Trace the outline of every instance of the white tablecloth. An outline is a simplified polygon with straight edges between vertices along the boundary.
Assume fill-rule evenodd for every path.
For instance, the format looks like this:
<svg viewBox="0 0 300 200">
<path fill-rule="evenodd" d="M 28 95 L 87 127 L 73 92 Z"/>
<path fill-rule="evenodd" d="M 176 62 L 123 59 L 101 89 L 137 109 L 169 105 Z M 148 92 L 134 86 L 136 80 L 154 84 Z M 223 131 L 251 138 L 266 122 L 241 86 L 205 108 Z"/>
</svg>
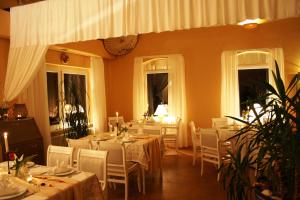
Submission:
<svg viewBox="0 0 300 200">
<path fill-rule="evenodd" d="M 13 199 L 15 200 L 19 199 L 34 200 L 78 200 L 103 200 L 104 196 L 97 178 L 95 174 L 87 172 L 79 172 L 74 169 L 72 173 L 68 174 L 65 176 L 60 176 L 48 175 L 47 173 L 50 169 L 49 167 L 36 165 L 29 169 L 29 173 L 32 172 L 33 177 L 33 181 L 30 183 L 15 177 L 13 177 L 15 184 L 22 185 L 27 188 L 27 192 Z M 1 174 L 7 174 L 7 168 L 3 168 L 1 163 Z M 14 170 L 12 171 L 11 176 L 13 176 Z"/>
<path fill-rule="evenodd" d="M 162 136 L 158 135 L 144 135 L 136 134 L 131 136 L 132 140 L 133 138 L 135 142 L 125 143 L 126 159 L 128 161 L 133 161 L 138 163 L 146 170 L 151 171 L 160 170 L 161 168 L 161 156 L 162 152 L 163 144 Z M 108 133 L 101 133 L 103 134 L 92 135 L 88 136 L 89 139 L 94 140 L 102 139 L 106 137 Z M 111 139 L 110 138 L 109 142 L 121 142 L 121 140 Z"/>
</svg>

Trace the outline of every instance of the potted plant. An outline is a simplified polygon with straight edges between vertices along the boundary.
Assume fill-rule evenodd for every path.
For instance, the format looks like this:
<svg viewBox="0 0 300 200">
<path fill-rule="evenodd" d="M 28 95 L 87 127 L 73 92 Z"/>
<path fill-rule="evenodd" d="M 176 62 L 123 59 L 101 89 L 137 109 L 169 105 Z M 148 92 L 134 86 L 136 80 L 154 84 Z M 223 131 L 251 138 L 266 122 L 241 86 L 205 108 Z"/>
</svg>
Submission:
<svg viewBox="0 0 300 200">
<path fill-rule="evenodd" d="M 252 102 L 249 109 L 252 110 L 252 116 L 247 120 L 243 120 L 233 117 L 229 117 L 241 123 L 245 126 L 240 130 L 230 139 L 235 140 L 236 150 L 232 152 L 227 152 L 231 154 L 230 163 L 222 165 L 220 169 L 222 175 L 223 185 L 227 192 L 228 199 L 252 199 L 254 194 L 259 199 L 269 199 L 273 198 L 286 199 L 299 199 L 300 187 L 300 130 L 299 132 L 300 119 L 299 115 L 300 111 L 300 93 L 296 86 L 299 80 L 296 75 L 291 81 L 286 89 L 276 62 L 276 73 L 272 73 L 275 83 L 275 87 L 266 82 L 261 82 L 260 86 L 266 89 L 267 93 L 258 99 Z M 259 113 L 252 105 L 257 102 L 263 102 Z"/>
</svg>

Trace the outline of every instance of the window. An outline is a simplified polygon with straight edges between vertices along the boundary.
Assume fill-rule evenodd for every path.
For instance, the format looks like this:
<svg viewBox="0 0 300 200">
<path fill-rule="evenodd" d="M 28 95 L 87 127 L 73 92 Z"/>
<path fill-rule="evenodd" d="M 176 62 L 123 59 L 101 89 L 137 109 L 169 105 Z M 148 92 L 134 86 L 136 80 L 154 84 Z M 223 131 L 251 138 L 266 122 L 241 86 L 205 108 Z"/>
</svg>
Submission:
<svg viewBox="0 0 300 200">
<path fill-rule="evenodd" d="M 52 129 L 56 129 L 61 128 L 62 125 L 67 126 L 67 122 L 60 119 L 66 119 L 67 114 L 74 111 L 74 109 L 78 109 L 73 105 L 78 105 L 79 112 L 83 113 L 86 115 L 88 114 L 88 110 L 89 104 L 87 95 L 88 93 L 88 69 L 81 68 L 77 68 L 65 66 L 55 66 L 49 65 L 47 75 L 47 83 L 49 118 L 50 124 Z"/>
<path fill-rule="evenodd" d="M 146 72 L 146 75 L 145 80 L 147 87 L 147 94 L 148 114 L 152 116 L 155 112 L 159 104 L 163 104 L 168 105 L 168 75 L 167 58 L 153 58 L 155 59 L 151 59 L 144 62 L 144 68 Z"/>
<path fill-rule="evenodd" d="M 284 77 L 284 61 L 283 52 L 282 48 L 268 48 L 264 49 L 254 49 L 246 50 L 226 51 L 222 52 L 221 61 L 222 65 L 221 72 L 222 77 L 221 92 L 221 116 L 229 116 L 240 117 L 242 113 L 242 109 L 246 109 L 240 103 L 247 99 L 244 95 L 246 86 L 250 84 L 256 90 L 255 95 L 259 95 L 263 92 L 258 89 L 256 85 L 253 85 L 253 82 L 247 83 L 250 78 L 249 77 L 255 76 L 257 80 L 267 80 L 270 84 L 274 86 L 274 81 L 271 75 L 271 71 L 275 71 L 275 61 L 278 63 L 279 69 L 283 79 Z M 257 71 L 251 71 L 253 70 L 259 70 Z M 243 72 L 241 71 L 246 70 Z M 246 77 L 248 78 L 241 78 Z"/>
<path fill-rule="evenodd" d="M 71 104 L 71 105 L 78 104 L 85 110 L 86 110 L 86 80 L 85 75 L 71 74 L 66 74 L 65 72 L 64 77 L 64 95 L 65 103 L 66 105 Z"/>
<path fill-rule="evenodd" d="M 150 115 L 153 115 L 156 109 L 159 104 L 168 104 L 168 73 L 155 73 L 153 74 L 147 74 L 147 83 L 148 89 L 147 87 L 148 97 L 148 101 L 149 109 L 148 111 Z"/>
<path fill-rule="evenodd" d="M 265 89 L 262 89 L 258 82 L 265 81 L 269 82 L 269 72 L 268 59 L 269 53 L 265 51 L 245 51 L 238 54 L 238 77 L 239 99 L 239 112 L 240 116 L 243 116 L 243 111 L 247 111 L 251 101 L 256 100 L 267 92 Z M 253 103 L 257 103 L 261 105 L 265 104 L 267 102 L 251 102 Z"/>
<path fill-rule="evenodd" d="M 249 106 L 248 102 L 253 102 L 253 100 L 257 99 L 261 96 L 265 94 L 266 94 L 267 91 L 265 89 L 261 88 L 257 81 L 268 81 L 268 69 L 239 69 L 238 72 L 239 91 L 240 109 L 240 114 L 242 117 L 242 112 L 248 110 L 248 106 Z M 267 103 L 265 102 L 254 102 L 261 104 L 261 105 Z"/>
<path fill-rule="evenodd" d="M 48 103 L 49 115 L 50 125 L 54 125 L 59 124 L 60 120 L 59 105 L 59 100 L 58 81 L 58 73 L 54 72 L 47 72 L 47 81 L 48 99 Z"/>
</svg>

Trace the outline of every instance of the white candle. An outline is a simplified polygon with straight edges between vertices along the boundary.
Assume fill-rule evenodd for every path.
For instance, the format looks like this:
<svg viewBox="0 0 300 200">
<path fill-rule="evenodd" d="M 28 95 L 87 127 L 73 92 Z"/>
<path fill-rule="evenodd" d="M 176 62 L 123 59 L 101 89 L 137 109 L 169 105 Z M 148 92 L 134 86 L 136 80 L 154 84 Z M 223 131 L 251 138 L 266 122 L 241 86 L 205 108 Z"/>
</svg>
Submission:
<svg viewBox="0 0 300 200">
<path fill-rule="evenodd" d="M 4 135 L 5 149 L 7 154 L 9 151 L 8 140 L 7 136 L 8 136 L 7 132 L 4 132 L 3 136 Z"/>
<path fill-rule="evenodd" d="M 118 118 L 119 114 L 120 113 L 116 112 L 116 121 L 118 124 Z"/>
</svg>

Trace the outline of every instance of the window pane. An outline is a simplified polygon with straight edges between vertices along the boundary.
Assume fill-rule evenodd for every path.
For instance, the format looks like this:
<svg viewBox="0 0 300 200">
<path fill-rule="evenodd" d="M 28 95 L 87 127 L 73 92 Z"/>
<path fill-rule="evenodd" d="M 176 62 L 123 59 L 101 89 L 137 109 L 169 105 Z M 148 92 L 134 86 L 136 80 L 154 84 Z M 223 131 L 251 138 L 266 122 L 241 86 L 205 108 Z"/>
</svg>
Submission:
<svg viewBox="0 0 300 200">
<path fill-rule="evenodd" d="M 240 115 L 242 115 L 242 110 L 246 111 L 248 106 L 246 102 L 255 100 L 266 93 L 266 90 L 260 87 L 255 81 L 268 81 L 268 69 L 249 69 L 245 70 L 240 70 L 238 71 L 239 83 L 240 106 Z M 265 104 L 265 102 L 257 102 L 255 103 Z"/>
<path fill-rule="evenodd" d="M 49 115 L 50 125 L 60 124 L 59 123 L 59 102 L 58 83 L 58 73 L 52 72 L 47 72 L 47 85 L 48 101 L 48 105 Z"/>
<path fill-rule="evenodd" d="M 154 114 L 155 111 L 158 105 L 162 103 L 164 104 L 168 104 L 168 73 L 158 73 L 154 74 L 148 74 L 147 77 L 148 102 L 149 110 L 148 110 L 150 115 Z"/>
<path fill-rule="evenodd" d="M 85 75 L 71 74 L 64 74 L 64 88 L 65 102 L 66 104 L 77 105 L 81 105 L 84 110 L 85 114 L 86 112 L 86 82 Z"/>
</svg>

